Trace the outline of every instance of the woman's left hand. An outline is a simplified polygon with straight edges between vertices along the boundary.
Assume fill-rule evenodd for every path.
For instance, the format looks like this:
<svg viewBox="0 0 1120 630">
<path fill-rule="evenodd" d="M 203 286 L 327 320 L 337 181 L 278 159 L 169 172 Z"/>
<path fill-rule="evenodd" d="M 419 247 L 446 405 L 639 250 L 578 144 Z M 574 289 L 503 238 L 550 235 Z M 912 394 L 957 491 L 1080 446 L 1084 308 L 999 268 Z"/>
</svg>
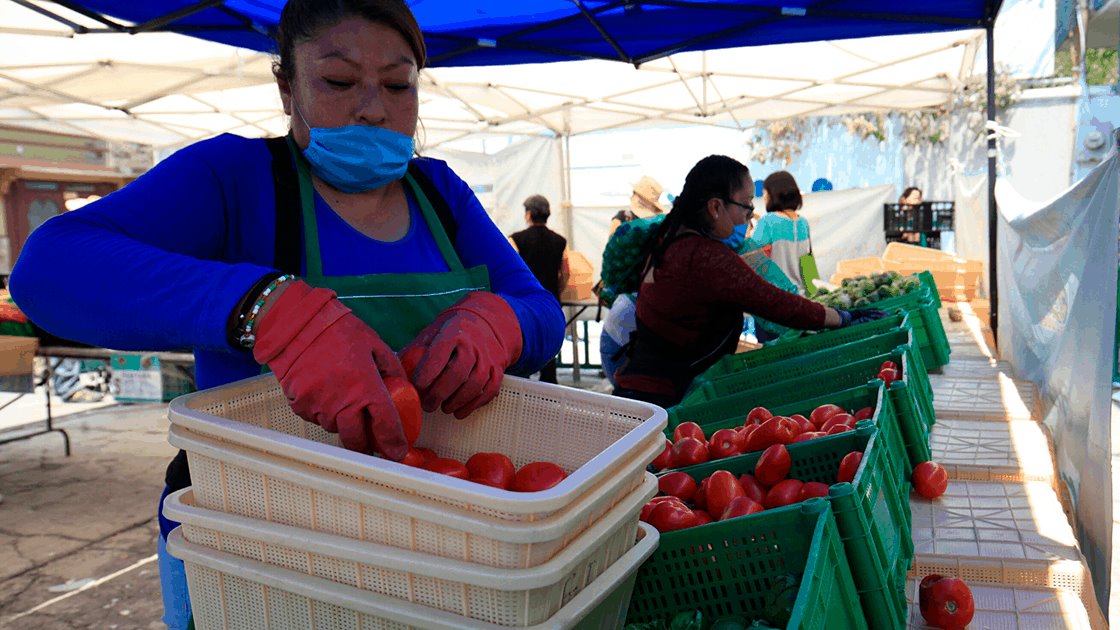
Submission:
<svg viewBox="0 0 1120 630">
<path fill-rule="evenodd" d="M 419 346 L 423 351 L 410 378 L 419 391 L 424 409 L 430 412 L 438 408 L 461 419 L 497 396 L 505 370 L 519 358 L 522 350 L 522 333 L 516 315 L 505 300 L 493 293 L 479 291 L 470 293 L 441 314 L 401 351 L 402 358 Z"/>
</svg>

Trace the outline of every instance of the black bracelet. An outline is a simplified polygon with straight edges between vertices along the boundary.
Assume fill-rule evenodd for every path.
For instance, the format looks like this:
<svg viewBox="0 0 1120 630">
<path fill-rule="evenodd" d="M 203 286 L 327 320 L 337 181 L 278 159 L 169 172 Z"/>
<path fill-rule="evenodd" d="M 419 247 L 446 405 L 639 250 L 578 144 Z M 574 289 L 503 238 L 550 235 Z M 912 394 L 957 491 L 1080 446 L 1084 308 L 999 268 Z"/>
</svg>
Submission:
<svg viewBox="0 0 1120 630">
<path fill-rule="evenodd" d="M 239 342 L 244 326 L 245 321 L 256 297 L 273 281 L 284 274 L 278 272 L 267 274 L 260 279 L 244 294 L 227 321 L 227 341 L 231 347 L 241 351 L 247 350 Z"/>
</svg>

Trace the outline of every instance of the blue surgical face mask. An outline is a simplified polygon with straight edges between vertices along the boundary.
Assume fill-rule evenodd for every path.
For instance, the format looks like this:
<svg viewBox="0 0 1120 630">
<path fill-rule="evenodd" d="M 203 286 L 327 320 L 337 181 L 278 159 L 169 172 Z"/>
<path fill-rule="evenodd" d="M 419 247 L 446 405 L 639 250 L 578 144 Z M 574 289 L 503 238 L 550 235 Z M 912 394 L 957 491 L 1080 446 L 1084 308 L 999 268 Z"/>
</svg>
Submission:
<svg viewBox="0 0 1120 630">
<path fill-rule="evenodd" d="M 746 239 L 748 226 L 747 222 L 742 224 L 738 224 L 733 227 L 733 231 L 731 235 L 721 240 L 721 241 L 732 249 L 736 251 L 742 246 Z"/>
<path fill-rule="evenodd" d="M 412 138 L 385 128 L 366 125 L 354 125 L 326 128 L 311 128 L 297 106 L 296 112 L 309 130 L 310 143 L 303 153 L 315 175 L 339 191 L 350 193 L 363 192 L 381 187 L 399 179 L 405 174 L 414 150 L 414 142 Z"/>
</svg>

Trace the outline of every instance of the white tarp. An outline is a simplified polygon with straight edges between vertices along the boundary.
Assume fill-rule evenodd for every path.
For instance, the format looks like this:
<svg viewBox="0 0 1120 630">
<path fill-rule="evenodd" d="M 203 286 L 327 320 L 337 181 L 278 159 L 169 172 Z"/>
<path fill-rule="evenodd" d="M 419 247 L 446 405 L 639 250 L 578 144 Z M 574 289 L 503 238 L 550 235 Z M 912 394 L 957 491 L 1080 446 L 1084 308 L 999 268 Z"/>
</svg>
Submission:
<svg viewBox="0 0 1120 630">
<path fill-rule="evenodd" d="M 1019 197 L 1003 180 L 996 188 L 1000 212 L 998 238 L 999 318 L 999 355 L 1013 364 L 1015 375 L 1038 383 L 1044 400 L 1045 422 L 1054 436 L 1058 471 L 1074 498 L 1079 543 L 1091 570 L 1102 608 L 1107 610 L 1112 550 L 1112 479 L 1110 459 L 1111 384 L 1117 308 L 1117 244 L 1120 221 L 1120 158 L 1115 154 L 1062 195 L 1043 205 Z"/>
</svg>

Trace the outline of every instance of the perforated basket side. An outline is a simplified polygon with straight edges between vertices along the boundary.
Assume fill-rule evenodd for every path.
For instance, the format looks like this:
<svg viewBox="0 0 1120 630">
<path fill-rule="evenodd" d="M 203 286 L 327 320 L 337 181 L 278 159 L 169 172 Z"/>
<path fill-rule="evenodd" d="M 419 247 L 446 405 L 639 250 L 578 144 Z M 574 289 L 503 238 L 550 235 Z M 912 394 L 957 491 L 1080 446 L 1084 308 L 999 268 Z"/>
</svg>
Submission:
<svg viewBox="0 0 1120 630">
<path fill-rule="evenodd" d="M 559 512 L 535 520 L 515 521 L 496 520 L 491 515 L 404 493 L 389 491 L 379 486 L 257 451 L 192 434 L 184 428 L 173 426 L 168 436 L 173 445 L 186 449 L 191 463 L 195 497 L 201 507 L 264 520 L 495 567 L 516 568 L 536 566 L 550 559 L 610 508 L 642 483 L 646 463 L 664 448 L 664 439 L 660 433 L 650 436 L 640 453 L 622 465 L 616 475 Z M 460 481 L 446 477 L 448 483 Z"/>
<path fill-rule="evenodd" d="M 970 625 L 977 628 L 1010 628 L 1017 629 L 1040 628 L 1062 628 L 1066 630 L 1104 630 L 1108 627 L 1099 617 L 1094 624 L 1084 606 L 1076 594 L 1059 589 L 980 583 L 969 583 L 975 606 L 975 614 Z M 927 628 L 918 607 L 918 588 L 921 580 L 912 577 L 907 584 L 907 596 L 910 610 L 908 628 Z"/>
<path fill-rule="evenodd" d="M 648 472 L 644 483 L 550 561 L 534 568 L 518 570 L 497 569 L 320 534 L 305 530 L 276 525 L 197 508 L 189 491 L 170 495 L 165 504 L 165 514 L 182 522 L 186 540 L 223 552 L 368 591 L 413 602 L 490 623 L 509 626 L 531 625 L 547 620 L 633 546 L 639 509 L 657 492 L 657 480 Z"/>
<path fill-rule="evenodd" d="M 460 506 L 511 520 L 539 518 L 562 508 L 603 482 L 645 447 L 645 441 L 665 427 L 665 411 L 653 405 L 592 392 L 506 376 L 498 397 L 463 421 L 438 412 L 424 414 L 423 427 L 417 445 L 433 448 L 442 456 L 465 460 L 474 453 L 501 450 L 518 466 L 535 461 L 553 461 L 570 474 L 563 482 L 548 490 L 531 493 L 512 493 L 470 483 L 447 483 L 447 477 L 339 448 L 336 436 L 294 415 L 275 378 L 265 375 L 186 396 L 172 402 L 168 415 L 173 425 L 206 436 L 314 466 L 350 478 Z"/>
<path fill-rule="evenodd" d="M 201 629 L 254 630 L 304 630 L 308 628 L 423 628 L 429 630 L 460 630 L 467 627 L 483 630 L 500 630 L 508 627 L 487 623 L 364 591 L 246 559 L 241 559 L 188 542 L 177 528 L 168 537 L 168 550 L 184 561 L 197 627 Z M 557 630 L 576 627 L 615 628 L 620 626 L 625 594 L 632 588 L 635 572 L 658 544 L 657 531 L 641 523 L 638 543 L 550 619 L 524 630 Z"/>
</svg>

